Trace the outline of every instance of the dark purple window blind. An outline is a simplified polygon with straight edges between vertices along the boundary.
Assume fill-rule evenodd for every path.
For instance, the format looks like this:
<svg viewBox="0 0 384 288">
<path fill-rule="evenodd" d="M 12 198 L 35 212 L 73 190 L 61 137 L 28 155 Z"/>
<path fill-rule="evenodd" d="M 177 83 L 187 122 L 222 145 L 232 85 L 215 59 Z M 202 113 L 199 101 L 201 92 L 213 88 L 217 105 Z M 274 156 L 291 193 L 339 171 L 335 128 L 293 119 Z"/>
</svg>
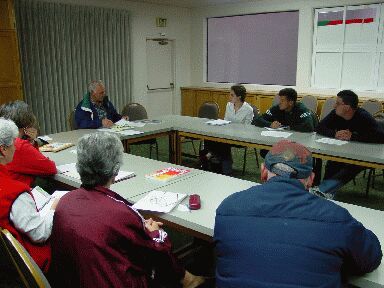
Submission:
<svg viewBox="0 0 384 288">
<path fill-rule="evenodd" d="M 269 85 L 296 85 L 298 35 L 299 11 L 292 11 L 288 12 L 268 13 L 225 17 L 207 18 L 207 82 L 232 83 L 249 83 Z"/>
</svg>

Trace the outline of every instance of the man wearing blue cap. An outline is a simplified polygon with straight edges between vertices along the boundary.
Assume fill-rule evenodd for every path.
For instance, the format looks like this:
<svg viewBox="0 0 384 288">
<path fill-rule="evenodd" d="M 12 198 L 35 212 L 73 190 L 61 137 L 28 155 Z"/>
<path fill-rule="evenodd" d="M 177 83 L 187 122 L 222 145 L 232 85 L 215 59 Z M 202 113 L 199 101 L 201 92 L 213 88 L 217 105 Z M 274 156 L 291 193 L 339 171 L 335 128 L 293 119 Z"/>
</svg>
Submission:
<svg viewBox="0 0 384 288">
<path fill-rule="evenodd" d="M 347 210 L 328 200 L 309 193 L 308 189 L 312 184 L 314 177 L 311 152 L 302 145 L 286 140 L 282 140 L 273 146 L 266 156 L 264 164 L 261 168 L 261 178 L 265 183 L 234 194 L 225 199 L 217 209 L 214 235 L 217 252 L 217 268 L 216 275 L 217 287 L 333 287 L 342 287 L 348 274 L 360 275 L 376 269 L 381 262 L 382 254 L 379 241 L 375 235 L 352 217 Z"/>
</svg>

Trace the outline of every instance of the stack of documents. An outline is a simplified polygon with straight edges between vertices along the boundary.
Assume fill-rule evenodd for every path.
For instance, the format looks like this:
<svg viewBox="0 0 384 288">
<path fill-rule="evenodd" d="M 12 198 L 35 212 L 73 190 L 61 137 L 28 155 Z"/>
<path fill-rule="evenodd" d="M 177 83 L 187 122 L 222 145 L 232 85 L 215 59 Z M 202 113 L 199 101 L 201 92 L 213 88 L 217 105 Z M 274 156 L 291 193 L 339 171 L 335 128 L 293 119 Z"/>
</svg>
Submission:
<svg viewBox="0 0 384 288">
<path fill-rule="evenodd" d="M 226 125 L 232 122 L 230 121 L 229 121 L 221 119 L 216 119 L 218 120 L 210 120 L 206 122 L 205 123 L 209 125 L 219 126 Z"/>
</svg>

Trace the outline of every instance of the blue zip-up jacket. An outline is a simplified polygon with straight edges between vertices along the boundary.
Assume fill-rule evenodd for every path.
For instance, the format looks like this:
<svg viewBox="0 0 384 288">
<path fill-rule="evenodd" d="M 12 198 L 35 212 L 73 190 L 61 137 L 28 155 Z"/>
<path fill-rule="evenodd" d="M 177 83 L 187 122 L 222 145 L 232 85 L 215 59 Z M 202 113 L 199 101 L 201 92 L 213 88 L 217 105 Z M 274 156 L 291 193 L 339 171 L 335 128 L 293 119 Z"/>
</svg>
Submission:
<svg viewBox="0 0 384 288">
<path fill-rule="evenodd" d="M 76 128 L 79 129 L 94 128 L 98 128 L 102 127 L 102 119 L 99 118 L 97 111 L 94 105 L 90 100 L 90 94 L 88 91 L 84 96 L 83 100 L 77 105 L 75 112 L 75 116 Z M 103 104 L 102 104 L 105 109 L 107 113 L 107 118 L 113 122 L 119 121 L 122 117 L 116 110 L 112 103 L 109 101 L 107 95 L 103 100 Z"/>
<path fill-rule="evenodd" d="M 375 235 L 352 217 L 347 210 L 330 201 L 310 194 L 298 180 L 275 176 L 266 183 L 232 195 L 225 199 L 217 209 L 214 236 L 217 252 L 217 269 L 216 273 L 217 287 L 223 288 L 230 287 L 239 287 L 243 288 L 254 287 L 282 288 L 293 287 L 342 287 L 342 283 L 346 280 L 344 276 L 351 274 L 359 275 L 372 271 L 378 267 L 381 261 L 382 253 L 379 241 Z"/>
</svg>

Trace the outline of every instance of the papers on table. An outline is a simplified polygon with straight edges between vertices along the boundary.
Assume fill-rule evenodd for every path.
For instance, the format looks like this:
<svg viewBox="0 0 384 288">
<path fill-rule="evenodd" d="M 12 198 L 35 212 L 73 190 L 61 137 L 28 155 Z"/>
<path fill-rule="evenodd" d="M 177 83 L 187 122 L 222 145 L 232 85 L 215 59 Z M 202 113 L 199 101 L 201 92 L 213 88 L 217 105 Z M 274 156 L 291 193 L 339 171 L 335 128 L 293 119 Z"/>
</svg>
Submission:
<svg viewBox="0 0 384 288">
<path fill-rule="evenodd" d="M 124 131 L 116 132 L 121 135 L 128 136 L 142 134 L 145 132 L 133 130 L 122 130 Z"/>
<path fill-rule="evenodd" d="M 145 125 L 145 123 L 136 121 L 132 122 L 134 121 L 128 121 L 122 118 L 122 119 L 116 122 L 115 121 L 115 125 L 120 126 L 139 127 L 144 127 Z"/>
<path fill-rule="evenodd" d="M 289 128 L 287 127 L 289 126 L 283 126 L 278 128 L 264 127 L 264 128 L 269 131 L 281 131 Z"/>
<path fill-rule="evenodd" d="M 74 146 L 74 144 L 72 143 L 63 143 L 56 142 L 52 143 L 46 144 L 40 147 L 39 150 L 43 152 L 57 152 L 68 148 Z"/>
<path fill-rule="evenodd" d="M 141 131 L 134 130 L 128 129 L 131 127 L 127 127 L 125 128 L 120 129 L 114 128 L 101 128 L 97 130 L 103 132 L 116 133 L 121 135 L 128 136 L 135 135 L 145 133 Z"/>
<path fill-rule="evenodd" d="M 135 176 L 136 176 L 134 172 L 129 172 L 120 170 L 118 174 L 115 178 L 115 183 L 127 179 L 131 178 Z M 62 174 L 73 178 L 74 178 L 78 180 L 81 180 L 80 176 L 76 169 L 76 168 L 74 169 L 70 169 Z"/>
<path fill-rule="evenodd" d="M 230 121 L 229 121 L 221 119 L 216 119 L 218 120 L 210 120 L 206 122 L 205 123 L 209 125 L 219 126 L 224 125 L 226 125 L 232 122 Z"/>
<path fill-rule="evenodd" d="M 322 138 L 315 141 L 315 142 L 328 144 L 333 145 L 335 145 L 340 146 L 348 143 L 348 141 L 345 141 L 332 138 L 328 138 L 324 137 L 326 138 Z"/>
<path fill-rule="evenodd" d="M 69 192 L 70 191 L 58 191 L 60 190 L 55 191 L 52 195 L 49 195 L 45 190 L 38 186 L 36 186 L 31 192 L 34 198 L 36 205 L 37 208 L 41 216 L 45 216 L 51 208 L 52 205 L 55 200 L 55 199 L 59 199 L 63 196 Z"/>
<path fill-rule="evenodd" d="M 60 165 L 56 167 L 58 172 L 59 173 L 63 173 L 71 170 L 75 170 L 76 172 L 76 163 L 68 163 L 70 164 L 66 164 Z"/>
<path fill-rule="evenodd" d="M 153 190 L 146 195 L 136 203 L 132 207 L 138 210 L 161 212 L 168 213 L 179 203 L 187 196 L 186 194 L 169 192 L 165 192 L 161 191 Z"/>
<path fill-rule="evenodd" d="M 262 131 L 261 134 L 263 136 L 271 137 L 282 138 L 287 138 L 293 134 L 289 132 L 275 131 Z"/>
</svg>

